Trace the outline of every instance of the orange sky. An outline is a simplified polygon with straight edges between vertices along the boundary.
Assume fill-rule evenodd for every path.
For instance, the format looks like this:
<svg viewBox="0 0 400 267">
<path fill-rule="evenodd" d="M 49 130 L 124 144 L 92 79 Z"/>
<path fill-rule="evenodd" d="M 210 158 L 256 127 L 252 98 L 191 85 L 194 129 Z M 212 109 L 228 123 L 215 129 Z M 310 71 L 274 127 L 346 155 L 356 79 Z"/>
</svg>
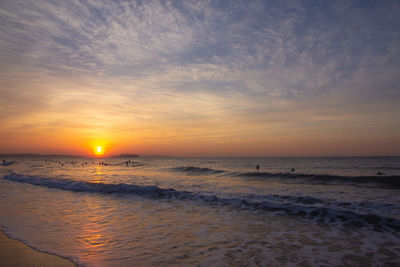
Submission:
<svg viewBox="0 0 400 267">
<path fill-rule="evenodd" d="M 398 2 L 338 6 L 334 2 L 311 9 L 299 2 L 288 9 L 278 4 L 250 1 L 239 7 L 233 5 L 221 6 L 201 2 L 194 6 L 185 2 L 176 5 L 155 1 L 121 6 L 114 3 L 51 3 L 39 0 L 25 5 L 11 1 L 0 6 L 2 25 L 0 32 L 0 153 L 43 153 L 93 155 L 94 146 L 104 146 L 106 155 L 128 153 L 180 156 L 263 156 L 400 155 L 400 78 L 398 20 L 396 10 L 400 10 Z"/>
</svg>

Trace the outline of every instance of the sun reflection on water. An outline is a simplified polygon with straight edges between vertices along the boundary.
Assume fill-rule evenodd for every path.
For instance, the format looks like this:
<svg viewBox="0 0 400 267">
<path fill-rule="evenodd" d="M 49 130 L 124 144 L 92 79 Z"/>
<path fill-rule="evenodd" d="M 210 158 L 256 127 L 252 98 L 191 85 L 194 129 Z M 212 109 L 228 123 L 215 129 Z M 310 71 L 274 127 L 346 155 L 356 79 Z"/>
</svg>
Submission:
<svg viewBox="0 0 400 267">
<path fill-rule="evenodd" d="M 88 262 L 100 262 L 104 261 L 104 252 L 108 250 L 111 243 L 114 238 L 110 231 L 105 231 L 109 225 L 109 221 L 106 217 L 102 216 L 101 211 L 105 208 L 100 202 L 96 201 L 84 201 L 87 209 L 80 211 L 80 215 L 79 217 L 81 220 L 80 228 L 78 232 L 77 241 L 79 245 L 80 249 L 79 248 L 80 254 L 78 258 L 82 259 Z"/>
<path fill-rule="evenodd" d="M 103 180 L 104 172 L 102 166 L 99 165 L 95 167 L 95 172 L 93 177 L 93 181 L 91 182 L 95 183 L 99 183 L 104 182 Z"/>
</svg>

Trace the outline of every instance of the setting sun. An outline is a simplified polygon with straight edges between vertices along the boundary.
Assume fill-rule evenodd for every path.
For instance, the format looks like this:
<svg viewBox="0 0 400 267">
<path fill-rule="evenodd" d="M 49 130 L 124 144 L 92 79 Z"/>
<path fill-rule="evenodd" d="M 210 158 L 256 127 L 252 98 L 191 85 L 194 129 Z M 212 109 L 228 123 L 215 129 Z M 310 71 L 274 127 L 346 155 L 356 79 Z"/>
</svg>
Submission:
<svg viewBox="0 0 400 267">
<path fill-rule="evenodd" d="M 104 150 L 102 146 L 96 146 L 94 150 L 94 154 L 98 156 L 100 156 L 104 154 Z"/>
</svg>

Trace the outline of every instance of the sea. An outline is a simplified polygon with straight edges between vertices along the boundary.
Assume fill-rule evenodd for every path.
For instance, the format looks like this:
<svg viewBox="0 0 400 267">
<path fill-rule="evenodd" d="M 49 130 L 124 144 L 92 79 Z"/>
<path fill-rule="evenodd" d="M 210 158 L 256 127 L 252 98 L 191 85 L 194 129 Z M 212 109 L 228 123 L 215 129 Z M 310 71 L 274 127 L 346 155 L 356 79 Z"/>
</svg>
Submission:
<svg viewBox="0 0 400 267">
<path fill-rule="evenodd" d="M 204 158 L 136 157 L 92 158 L 30 155 L 26 156 L 3 156 L 7 166 L 0 166 L 0 225 L 5 233 L 38 250 L 66 257 L 81 266 L 344 266 L 400 266 L 400 157 L 310 157 L 288 158 Z"/>
</svg>

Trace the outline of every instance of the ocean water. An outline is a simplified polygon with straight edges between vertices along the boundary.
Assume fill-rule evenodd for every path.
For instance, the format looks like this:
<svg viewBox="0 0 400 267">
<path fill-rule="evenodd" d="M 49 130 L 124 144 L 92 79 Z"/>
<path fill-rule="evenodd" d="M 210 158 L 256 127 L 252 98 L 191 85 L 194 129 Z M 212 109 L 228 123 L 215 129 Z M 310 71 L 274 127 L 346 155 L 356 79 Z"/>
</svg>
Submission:
<svg viewBox="0 0 400 267">
<path fill-rule="evenodd" d="M 170 265 L 189 266 L 279 266 L 283 265 L 322 266 L 350 265 L 355 266 L 400 266 L 400 157 L 324 158 L 160 158 L 149 157 L 98 159 L 63 157 L 28 156 L 3 158 L 14 163 L 0 167 L 0 225 L 6 233 L 38 249 L 70 258 L 79 265 L 92 266 L 166 266 Z"/>
</svg>

